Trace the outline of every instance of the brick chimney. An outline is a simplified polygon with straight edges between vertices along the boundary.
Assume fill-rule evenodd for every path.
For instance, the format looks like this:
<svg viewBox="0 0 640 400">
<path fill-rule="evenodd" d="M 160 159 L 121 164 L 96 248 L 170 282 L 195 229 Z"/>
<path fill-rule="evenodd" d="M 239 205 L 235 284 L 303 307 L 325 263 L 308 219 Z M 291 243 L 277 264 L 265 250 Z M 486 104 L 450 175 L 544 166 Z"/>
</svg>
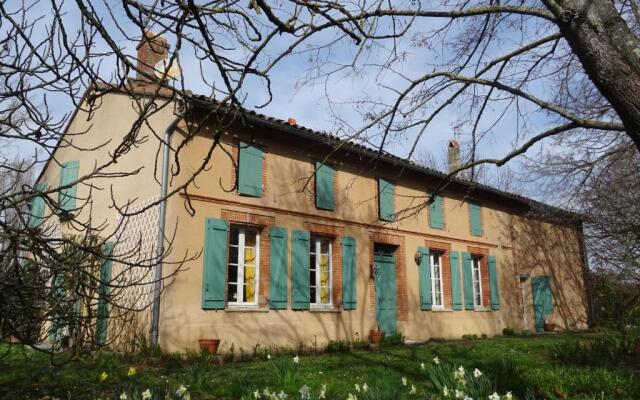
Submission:
<svg viewBox="0 0 640 400">
<path fill-rule="evenodd" d="M 448 168 L 450 173 L 456 170 L 460 167 L 460 145 L 458 141 L 454 140 L 450 140 L 448 143 Z"/>
<path fill-rule="evenodd" d="M 137 78 L 142 79 L 148 79 L 139 72 L 143 72 L 155 76 L 155 70 L 154 68 L 157 63 L 168 58 L 168 53 L 170 46 L 167 41 L 162 35 L 154 33 L 150 31 L 145 31 L 145 37 L 141 39 L 141 40 L 137 47 L 137 65 L 138 71 Z"/>
</svg>

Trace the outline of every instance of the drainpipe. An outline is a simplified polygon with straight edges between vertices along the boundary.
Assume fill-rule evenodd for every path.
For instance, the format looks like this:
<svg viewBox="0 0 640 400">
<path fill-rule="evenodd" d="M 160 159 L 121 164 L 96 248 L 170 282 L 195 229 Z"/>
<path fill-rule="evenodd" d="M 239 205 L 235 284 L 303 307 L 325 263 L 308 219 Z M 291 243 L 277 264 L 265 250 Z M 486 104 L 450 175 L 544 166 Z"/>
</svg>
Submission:
<svg viewBox="0 0 640 400">
<path fill-rule="evenodd" d="M 159 215 L 157 241 L 157 262 L 155 270 L 151 327 L 150 333 L 152 346 L 158 346 L 159 330 L 160 306 L 162 284 L 162 261 L 164 250 L 164 235 L 166 219 L 166 198 L 168 191 L 168 181 L 170 157 L 170 140 L 180 120 L 185 117 L 187 110 L 187 104 L 183 103 L 180 111 L 176 117 L 165 130 L 164 135 L 162 163 L 161 186 L 159 209 Z"/>
</svg>

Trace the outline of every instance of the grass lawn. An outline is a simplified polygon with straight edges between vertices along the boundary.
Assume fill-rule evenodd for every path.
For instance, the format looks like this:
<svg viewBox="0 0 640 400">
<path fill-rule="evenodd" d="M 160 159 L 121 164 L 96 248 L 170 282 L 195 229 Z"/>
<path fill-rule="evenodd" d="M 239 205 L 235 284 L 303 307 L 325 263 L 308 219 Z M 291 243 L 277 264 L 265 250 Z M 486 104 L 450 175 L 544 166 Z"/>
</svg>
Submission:
<svg viewBox="0 0 640 400">
<path fill-rule="evenodd" d="M 148 398 L 141 393 L 149 387 L 153 400 L 165 397 L 165 391 L 175 398 L 176 389 L 184 384 L 193 399 L 225 399 L 254 398 L 252 392 L 265 389 L 288 394 L 290 399 L 304 398 L 299 391 L 304 384 L 309 387 L 312 399 L 316 399 L 326 383 L 326 399 L 345 399 L 351 393 L 359 399 L 432 398 L 449 398 L 443 395 L 443 384 L 453 379 L 453 371 L 464 366 L 467 387 L 475 384 L 472 375 L 475 368 L 481 371 L 484 383 L 504 397 L 510 390 L 516 399 L 640 399 L 639 359 L 635 358 L 605 363 L 566 360 L 566 354 L 560 358 L 557 353 L 565 351 L 578 341 L 589 341 L 591 337 L 576 335 L 555 335 L 535 337 L 499 337 L 486 340 L 434 342 L 417 346 L 392 345 L 375 351 L 363 350 L 345 350 L 332 354 L 302 354 L 296 364 L 291 354 L 267 358 L 268 350 L 259 352 L 251 361 L 216 364 L 208 357 L 194 354 L 184 357 L 168 354 L 151 357 L 103 353 L 76 358 L 61 366 L 52 366 L 50 356 L 17 347 L 0 347 L 0 399 L 118 399 L 122 392 L 127 393 L 127 400 Z M 441 362 L 435 371 L 434 356 Z M 361 389 L 365 382 L 369 388 L 365 394 Z M 104 371 L 108 376 L 101 381 L 100 376 Z M 130 367 L 136 368 L 130 377 Z M 354 384 L 361 385 L 358 393 Z"/>
</svg>

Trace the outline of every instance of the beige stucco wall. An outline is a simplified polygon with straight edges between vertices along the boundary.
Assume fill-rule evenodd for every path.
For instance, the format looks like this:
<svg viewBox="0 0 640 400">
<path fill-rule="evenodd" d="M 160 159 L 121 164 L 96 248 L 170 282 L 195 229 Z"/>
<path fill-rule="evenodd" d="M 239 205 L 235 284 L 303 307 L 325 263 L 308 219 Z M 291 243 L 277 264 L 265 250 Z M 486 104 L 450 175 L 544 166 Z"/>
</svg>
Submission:
<svg viewBox="0 0 640 400">
<path fill-rule="evenodd" d="M 332 155 L 329 162 L 336 168 L 336 211 L 325 211 L 315 208 L 313 193 L 313 162 L 326 156 L 326 149 L 264 128 L 236 128 L 225 128 L 219 147 L 213 151 L 206 169 L 189 189 L 194 215 L 185 210 L 185 196 L 172 198 L 168 220 L 179 239 L 174 244 L 174 256 L 202 249 L 204 234 L 204 222 L 207 217 L 220 218 L 223 211 L 239 211 L 275 218 L 275 225 L 289 229 L 289 251 L 291 250 L 291 230 L 304 228 L 307 223 L 323 224 L 344 228 L 344 235 L 355 237 L 357 245 L 357 310 L 312 311 L 270 310 L 266 307 L 251 311 L 223 310 L 201 310 L 202 258 L 185 263 L 175 279 L 165 289 L 161 314 L 161 345 L 170 350 L 196 349 L 199 338 L 221 338 L 223 346 L 248 349 L 258 343 L 262 345 L 322 344 L 331 339 L 355 339 L 365 337 L 376 324 L 371 295 L 373 282 L 370 278 L 370 238 L 374 231 L 404 237 L 408 315 L 405 321 L 398 321 L 398 330 L 411 339 L 450 338 L 468 334 L 500 334 L 505 327 L 534 330 L 530 280 L 524 283 L 525 300 L 528 323 L 524 327 L 518 273 L 551 276 L 556 305 L 552 319 L 560 326 L 574 329 L 585 327 L 586 315 L 582 274 L 582 256 L 577 229 L 529 220 L 511 213 L 495 199 L 481 198 L 484 235 L 478 238 L 470 234 L 467 204 L 462 193 L 445 193 L 445 230 L 439 230 L 428 227 L 427 209 L 416 206 L 423 204 L 428 186 L 406 171 L 397 178 L 398 169 L 378 167 L 375 174 L 370 163 L 351 156 Z M 448 243 L 453 251 L 466 252 L 469 246 L 484 248 L 497 257 L 501 303 L 500 311 L 420 311 L 418 270 L 412 254 L 428 240 Z M 265 193 L 262 198 L 243 197 L 233 191 L 233 146 L 240 140 L 252 140 L 265 148 L 266 176 Z M 387 223 L 378 220 L 376 176 L 396 179 L 396 210 L 410 210 L 399 222 Z M 212 145 L 211 128 L 204 135 L 196 135 L 184 149 L 181 158 L 184 178 L 198 169 Z M 176 136 L 174 145 L 183 139 Z"/>
<path fill-rule="evenodd" d="M 127 218 L 122 215 L 156 199 L 160 191 L 159 174 L 154 178 L 154 164 L 159 162 L 156 156 L 164 130 L 174 118 L 174 105 L 161 99 L 155 101 L 160 110 L 149 117 L 149 124 L 142 124 L 133 143 L 129 142 L 130 150 L 119 156 L 116 163 L 112 163 L 112 155 L 125 141 L 125 136 L 132 134 L 132 127 L 139 116 L 138 111 L 147 100 L 137 101 L 124 94 L 110 93 L 94 100 L 91 104 L 86 100 L 70 121 L 65 135 L 43 171 L 39 181 L 48 184 L 49 188 L 57 188 L 60 182 L 61 164 L 74 160 L 79 161 L 79 180 L 76 196 L 77 217 L 71 222 L 62 221 L 48 208 L 46 212 L 47 218 L 41 227 L 51 236 L 85 235 L 91 233 L 98 236 L 103 240 L 117 243 L 115 249 L 116 257 L 122 257 L 124 242 L 137 243 L 141 238 L 141 221 L 152 215 L 152 220 L 148 222 L 148 229 L 153 230 L 153 241 L 142 240 L 143 248 L 135 249 L 128 258 L 132 262 L 143 260 L 147 266 L 133 271 L 117 263 L 111 268 L 115 286 L 110 290 L 121 307 L 112 306 L 110 326 L 111 331 L 110 338 L 117 339 L 119 346 L 130 340 L 131 336 L 123 335 L 118 324 L 126 324 L 125 330 L 138 334 L 148 332 L 149 310 L 135 314 L 135 319 L 128 310 L 145 308 L 150 300 L 151 285 L 139 285 L 144 280 L 151 281 L 153 272 L 150 259 L 154 252 L 157 213 L 154 208 L 144 215 Z M 138 285 L 129 289 L 114 287 L 133 282 Z M 55 193 L 51 195 L 57 202 L 59 194 Z M 92 231 L 87 230 L 84 226 L 92 226 Z"/>
<path fill-rule="evenodd" d="M 422 207 L 427 191 L 435 182 L 407 171 L 380 164 L 374 169 L 373 163 L 353 155 L 334 154 L 328 162 L 336 168 L 337 211 L 316 210 L 313 194 L 313 162 L 324 158 L 329 153 L 322 146 L 263 128 L 241 128 L 236 124 L 222 129 L 221 142 L 213 151 L 205 167 L 188 187 L 189 203 L 183 194 L 169 199 L 167 214 L 167 236 L 172 238 L 170 258 L 164 273 L 170 275 L 181 261 L 179 272 L 165 282 L 161 310 L 160 343 L 166 351 L 196 349 L 200 338 L 221 338 L 224 349 L 232 345 L 247 350 L 258 343 L 265 345 L 322 344 L 328 340 L 365 338 L 376 323 L 372 297 L 370 238 L 376 232 L 403 238 L 407 309 L 406 320 L 398 321 L 398 330 L 411 339 L 448 338 L 469 334 L 500 334 L 503 328 L 534 329 L 530 279 L 524 283 L 525 307 L 522 307 L 518 273 L 551 276 L 555 304 L 553 320 L 562 327 L 579 328 L 586 326 L 586 310 L 582 274 L 583 263 L 578 229 L 529 219 L 509 210 L 505 201 L 495 198 L 481 198 L 484 235 L 477 237 L 470 235 L 466 193 L 445 192 L 445 230 L 430 229 L 426 207 Z M 355 237 L 357 249 L 357 310 L 295 311 L 290 310 L 214 311 L 201 309 L 202 257 L 205 218 L 220 218 L 224 210 L 245 212 L 274 218 L 274 225 L 288 228 L 290 251 L 292 229 L 304 229 L 307 222 L 344 228 L 344 235 Z M 497 258 L 501 306 L 499 311 L 420 311 L 418 269 L 412 257 L 418 246 L 424 246 L 427 240 L 449 244 L 453 251 L 465 252 L 471 246 L 485 249 Z M 114 227 L 119 214 L 111 206 L 111 190 L 119 205 L 135 197 L 139 203 L 158 195 L 159 187 L 153 176 L 159 137 L 175 116 L 169 107 L 150 119 L 156 134 L 144 126 L 141 131 L 149 138 L 123 157 L 111 170 L 128 171 L 142 168 L 137 175 L 115 179 L 95 179 L 92 183 L 103 190 L 91 190 L 84 183 L 79 186 L 78 195 L 90 197 L 92 204 L 92 219 Z M 90 147 L 114 137 L 113 141 L 99 151 L 85 152 L 70 148 L 60 148 L 54 155 L 60 162 L 79 159 L 81 176 L 107 159 L 110 150 L 129 129 L 136 116 L 131 99 L 123 95 L 111 94 L 102 97 L 102 104 L 89 121 L 80 113 L 69 126 L 72 132 L 90 132 L 72 139 L 78 147 Z M 252 140 L 266 149 L 266 186 L 263 198 L 242 197 L 233 190 L 233 146 L 239 139 Z M 214 126 L 204 122 L 199 132 L 182 147 L 179 157 L 181 174 L 171 180 L 174 189 L 200 169 L 213 144 Z M 382 223 L 377 216 L 377 176 L 396 180 L 396 211 L 411 209 L 395 223 Z M 60 167 L 51 162 L 44 175 L 46 182 L 58 183 Z M 175 149 L 185 140 L 186 126 L 181 124 L 182 133 L 174 135 L 172 144 Z M 523 308 L 528 318 L 528 326 L 523 326 Z M 140 314 L 143 321 L 148 319 L 148 311 Z M 72 229 L 63 225 L 62 232 Z"/>
</svg>

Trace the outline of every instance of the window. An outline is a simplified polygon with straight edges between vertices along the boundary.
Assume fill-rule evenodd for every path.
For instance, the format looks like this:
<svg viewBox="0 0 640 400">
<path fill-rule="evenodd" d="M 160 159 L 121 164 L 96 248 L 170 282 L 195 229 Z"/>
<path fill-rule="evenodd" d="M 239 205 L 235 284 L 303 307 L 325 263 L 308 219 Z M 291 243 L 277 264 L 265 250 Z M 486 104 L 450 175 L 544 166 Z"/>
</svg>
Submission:
<svg viewBox="0 0 640 400">
<path fill-rule="evenodd" d="M 394 187 L 393 183 L 379 177 L 378 182 L 378 200 L 379 218 L 384 221 L 394 221 L 395 217 L 394 192 Z"/>
<path fill-rule="evenodd" d="M 470 229 L 470 233 L 474 236 L 483 236 L 483 230 L 481 206 L 478 202 L 469 202 L 469 211 Z"/>
<path fill-rule="evenodd" d="M 245 142 L 240 142 L 239 146 L 238 175 L 238 192 L 242 195 L 254 197 L 262 197 L 263 193 L 263 178 L 264 154 L 261 148 Z"/>
<path fill-rule="evenodd" d="M 259 234 L 257 230 L 246 227 L 232 226 L 231 230 L 229 248 L 227 300 L 229 305 L 257 305 L 258 282 L 259 250 Z"/>
<path fill-rule="evenodd" d="M 331 280 L 332 258 L 332 239 L 325 237 L 316 237 L 312 236 L 310 242 L 309 284 L 310 294 L 310 300 L 311 306 L 331 306 Z"/>
<path fill-rule="evenodd" d="M 327 210 L 335 210 L 334 193 L 334 188 L 335 170 L 327 165 L 317 162 L 315 165 L 316 170 L 315 175 L 315 199 L 317 208 Z"/>
<path fill-rule="evenodd" d="M 482 295 L 481 272 L 481 256 L 472 256 L 472 271 L 473 287 L 473 291 L 474 307 L 482 307 Z"/>
<path fill-rule="evenodd" d="M 429 224 L 431 228 L 438 229 L 444 229 L 443 208 L 443 199 L 440 195 L 435 195 L 432 202 L 429 206 Z"/>
<path fill-rule="evenodd" d="M 442 276 L 442 253 L 437 251 L 432 251 L 430 254 L 431 275 L 433 307 L 443 307 L 443 299 Z"/>
</svg>

